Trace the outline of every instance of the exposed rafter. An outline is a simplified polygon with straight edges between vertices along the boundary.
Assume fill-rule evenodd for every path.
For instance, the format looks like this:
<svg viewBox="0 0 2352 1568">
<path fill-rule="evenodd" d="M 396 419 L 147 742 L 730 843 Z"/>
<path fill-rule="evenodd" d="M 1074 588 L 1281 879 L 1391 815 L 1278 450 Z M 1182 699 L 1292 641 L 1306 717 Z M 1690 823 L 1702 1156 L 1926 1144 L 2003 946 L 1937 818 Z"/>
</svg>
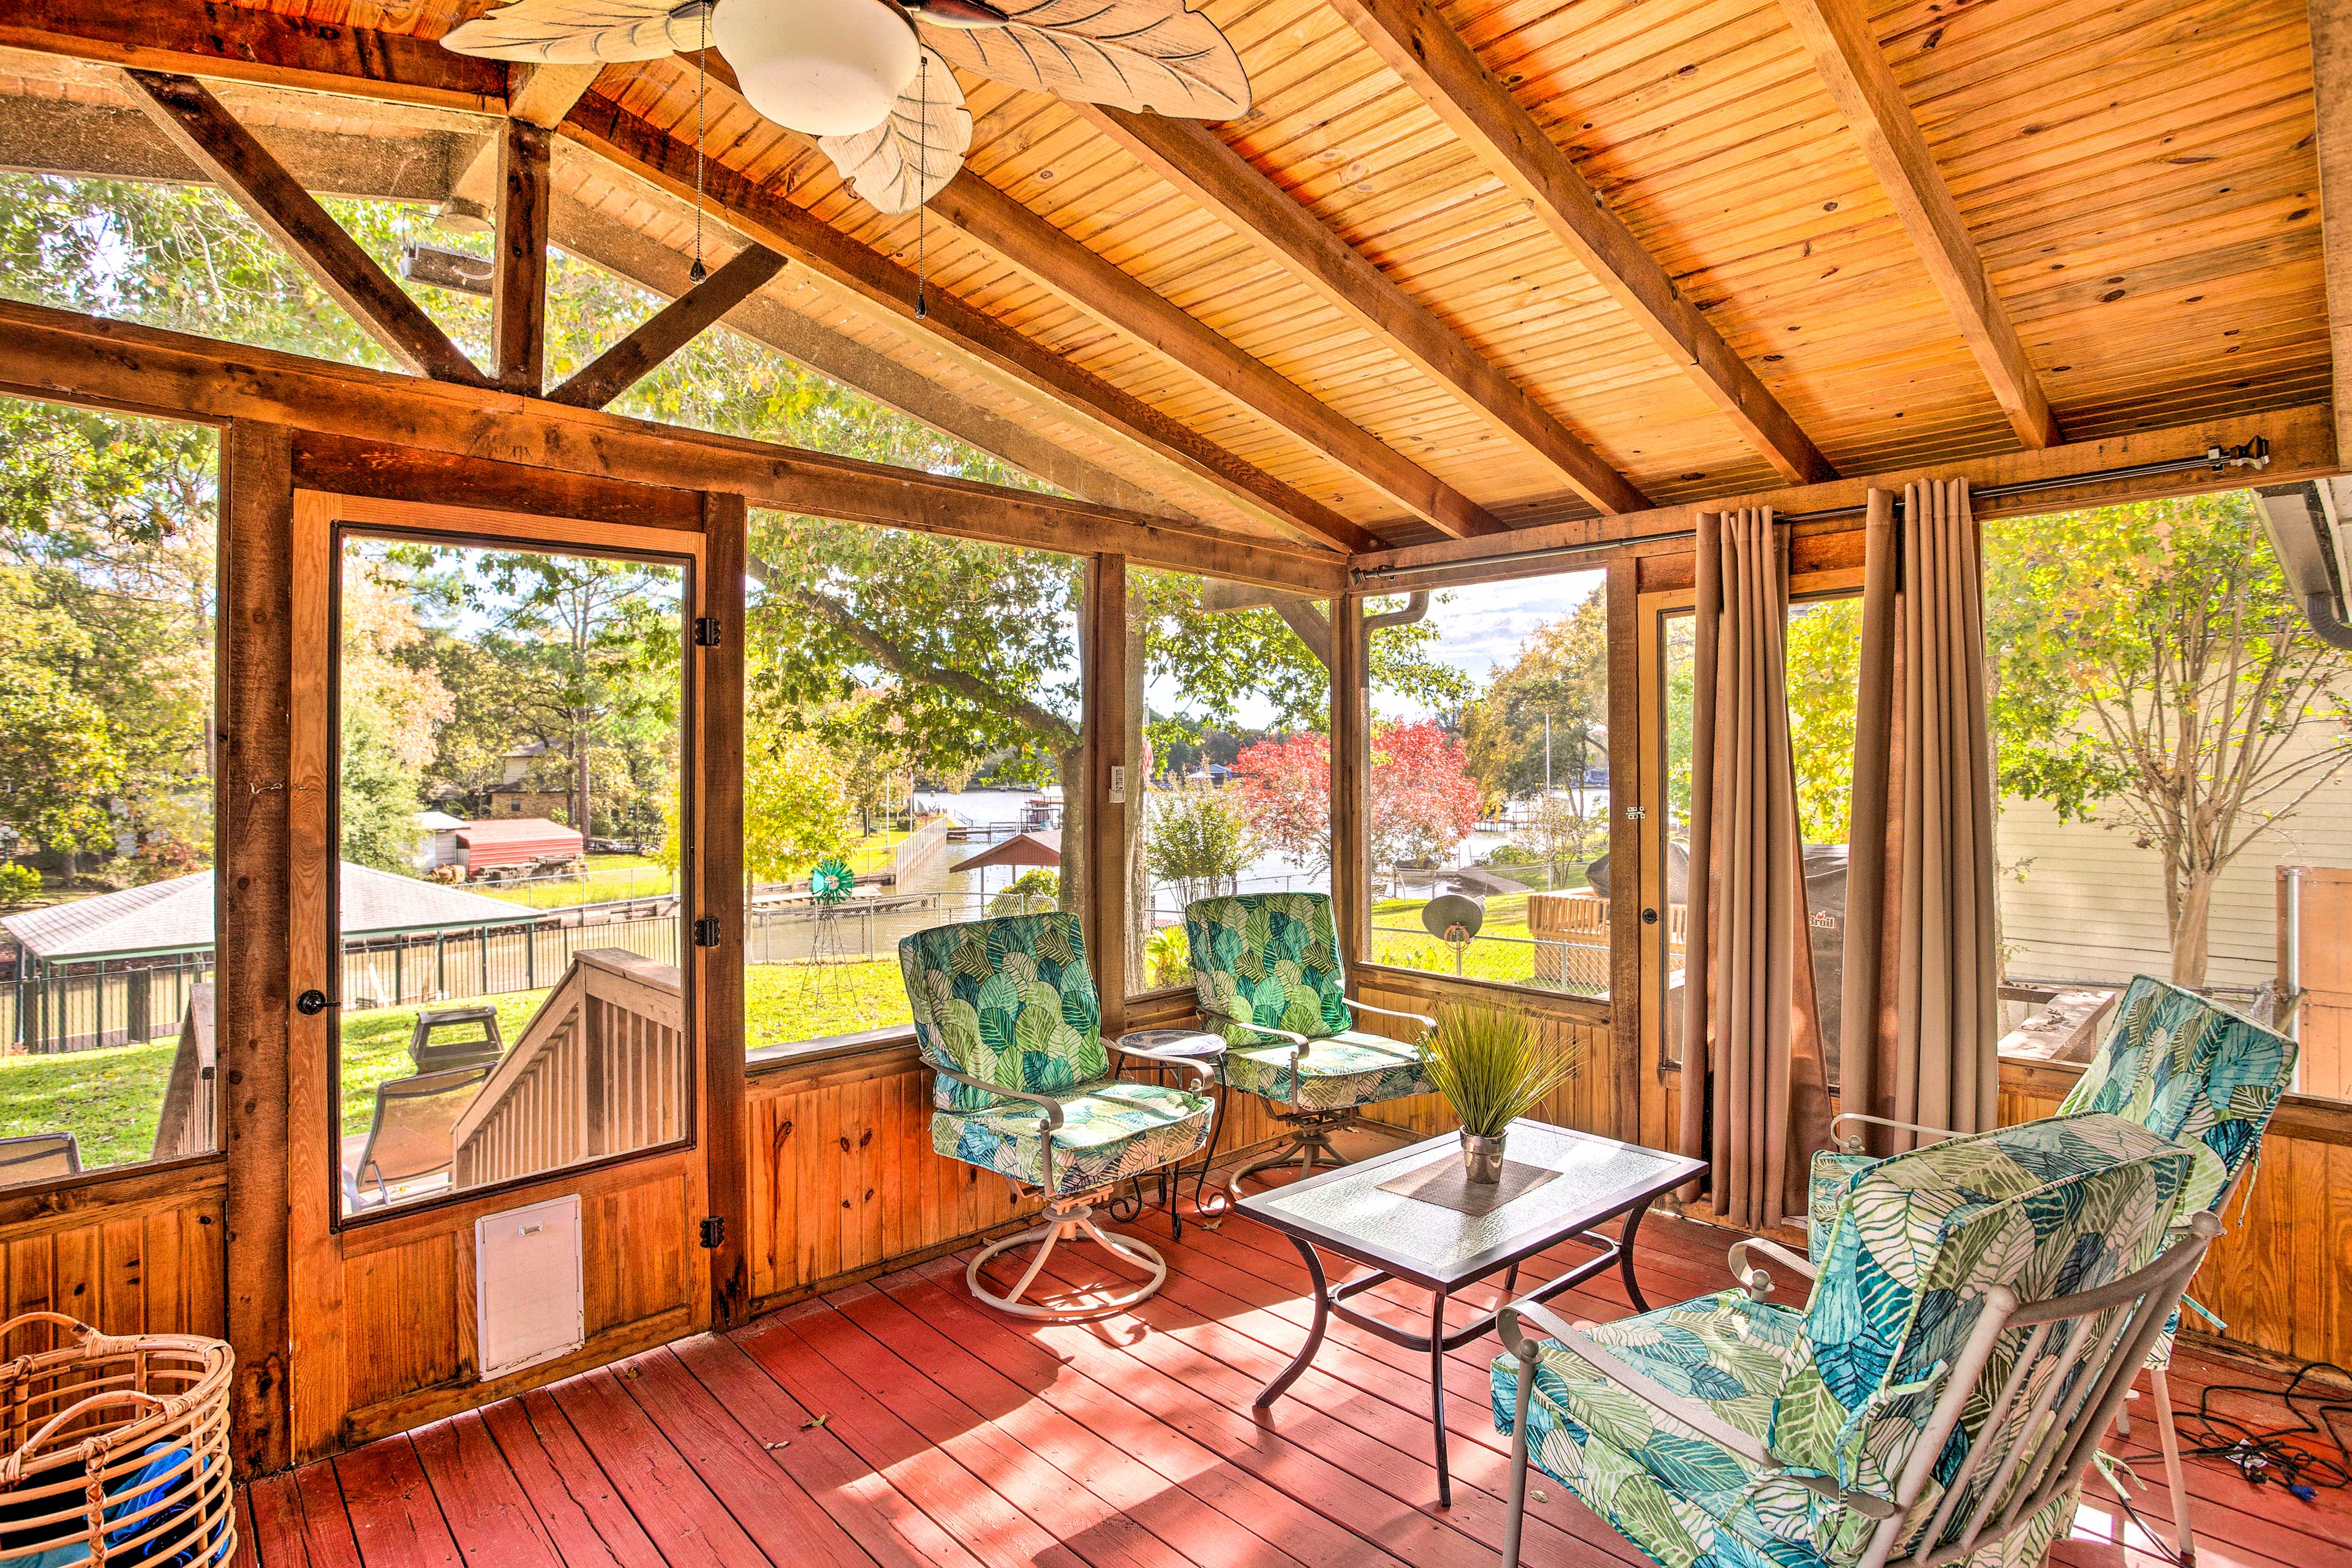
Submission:
<svg viewBox="0 0 2352 1568">
<path fill-rule="evenodd" d="M 1071 409 L 1175 461 L 1251 507 L 1322 542 L 1349 551 L 1378 547 L 1378 538 L 1325 504 L 1241 459 L 1180 422 L 935 285 L 927 291 L 927 314 L 916 316 L 917 280 L 910 271 L 838 230 L 777 193 L 716 162 L 704 164 L 700 185 L 711 211 L 742 233 L 858 294 L 915 329 L 1016 378 Z M 565 121 L 562 133 L 676 196 L 691 200 L 697 185 L 693 148 L 602 97 L 591 93 Z"/>
<path fill-rule="evenodd" d="M 491 387 L 428 380 L 0 300 L 0 391 L 37 399 L 138 410 L 167 410 L 176 418 L 263 421 L 466 458 L 480 458 L 633 483 L 739 493 L 755 507 L 1074 553 L 1110 552 L 1168 569 L 1223 576 L 1328 596 L 1339 591 L 1347 563 L 1329 550 L 1176 523 L 1072 500 L 516 396 Z"/>
<path fill-rule="evenodd" d="M 1487 169 L 1534 213 L 1610 294 L 1674 359 L 1785 479 L 1809 483 L 1835 477 L 1833 468 L 1796 422 L 1582 177 L 1537 121 L 1426 0 L 1331 0 L 1333 6 L 1445 122 Z"/>
<path fill-rule="evenodd" d="M 2326 296 L 2333 372 L 2333 401 L 2337 449 L 2340 456 L 2352 460 L 2352 0 L 2309 0 L 2315 86 Z"/>
<path fill-rule="evenodd" d="M 1345 551 L 1379 547 L 1380 539 L 1329 506 L 1236 457 L 1209 438 L 961 300 L 932 288 L 927 318 L 915 317 L 913 274 L 757 184 L 712 163 L 704 185 L 710 210 L 753 237 L 877 305 L 938 346 L 1045 396 L 1082 421 L 1181 473 L 1184 484 L 1213 488 L 1255 515 Z M 36 0 L 32 15 L 0 17 L 0 42 L 89 59 L 124 58 L 240 79 L 503 113 L 508 106 L 505 70 L 496 63 L 452 54 L 426 41 L 346 26 L 322 28 L 236 6 L 219 6 L 199 17 L 165 0 L 126 0 L 89 16 L 62 0 Z M 564 133 L 666 191 L 689 199 L 694 187 L 692 148 L 592 93 L 567 121 Z"/>
<path fill-rule="evenodd" d="M 1166 499 L 1070 451 L 1062 444 L 976 405 L 952 389 L 800 311 L 755 293 L 726 315 L 729 329 L 1084 500 L 1201 527 Z M 202 183 L 206 177 L 135 110 L 56 97 L 0 97 L 0 167 L 39 167 L 69 176 Z M 477 137 L 450 147 L 444 133 L 418 132 L 410 142 L 326 131 L 279 130 L 270 132 L 270 145 L 305 186 L 362 198 L 437 203 L 446 195 L 451 169 L 468 165 Z M 688 258 L 611 215 L 559 194 L 552 205 L 550 237 L 568 253 L 640 288 L 674 300 L 690 289 Z"/>
<path fill-rule="evenodd" d="M 507 107 L 509 118 L 545 130 L 552 131 L 594 82 L 602 66 L 525 65 L 509 66 Z M 454 181 L 439 218 L 443 226 L 461 232 L 482 232 L 492 224 L 499 181 L 497 144 L 494 141 L 482 148 Z"/>
<path fill-rule="evenodd" d="M 580 407 L 604 407 L 767 282 L 785 265 L 783 258 L 754 243 L 674 300 L 547 395 L 551 400 Z"/>
<path fill-rule="evenodd" d="M 136 101 L 181 151 L 226 191 L 399 361 L 410 369 L 443 380 L 480 385 L 487 380 L 417 304 L 203 85 L 193 78 L 133 68 L 124 73 Z"/>
<path fill-rule="evenodd" d="M 1075 103 L 1070 108 L 1109 134 L 1150 168 L 1252 242 L 1263 247 L 1285 267 L 1477 414 L 1548 461 L 1576 491 L 1605 513 L 1643 509 L 1648 498 L 1507 376 L 1352 247 L 1260 173 L 1205 124 Z"/>
<path fill-rule="evenodd" d="M 545 314 L 551 186 L 551 138 L 548 131 L 521 120 L 509 118 L 493 138 L 499 174 L 494 237 L 495 258 L 492 337 L 496 382 L 506 390 L 538 395 L 543 384 L 546 332 Z"/>
<path fill-rule="evenodd" d="M 1059 296 L 1150 346 L 1209 384 L 1228 393 L 1381 490 L 1399 505 L 1453 536 L 1504 532 L 1506 525 L 1467 497 L 1352 423 L 1308 392 L 1247 353 L 1160 294 L 967 170 L 930 202 L 929 210 L 1043 283 Z"/>
<path fill-rule="evenodd" d="M 1964 220 L 1885 56 L 1860 0 L 1781 0 L 1782 8 L 1808 49 L 1829 92 L 1856 139 L 2020 440 L 2029 448 L 2047 447 L 2062 440 L 2059 427 L 2012 322 L 1993 288 Z"/>
</svg>

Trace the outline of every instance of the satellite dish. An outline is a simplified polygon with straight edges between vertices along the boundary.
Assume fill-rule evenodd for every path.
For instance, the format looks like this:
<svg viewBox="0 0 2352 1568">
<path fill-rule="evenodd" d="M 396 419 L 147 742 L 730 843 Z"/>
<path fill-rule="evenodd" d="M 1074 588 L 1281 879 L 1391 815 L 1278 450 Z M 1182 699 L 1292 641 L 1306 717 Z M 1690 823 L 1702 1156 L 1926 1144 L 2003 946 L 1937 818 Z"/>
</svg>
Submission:
<svg viewBox="0 0 2352 1568">
<path fill-rule="evenodd" d="M 1475 938 L 1483 925 L 1484 905 L 1479 898 L 1450 892 L 1431 900 L 1422 912 L 1423 923 L 1431 935 L 1443 941 L 1464 942 Z"/>
</svg>

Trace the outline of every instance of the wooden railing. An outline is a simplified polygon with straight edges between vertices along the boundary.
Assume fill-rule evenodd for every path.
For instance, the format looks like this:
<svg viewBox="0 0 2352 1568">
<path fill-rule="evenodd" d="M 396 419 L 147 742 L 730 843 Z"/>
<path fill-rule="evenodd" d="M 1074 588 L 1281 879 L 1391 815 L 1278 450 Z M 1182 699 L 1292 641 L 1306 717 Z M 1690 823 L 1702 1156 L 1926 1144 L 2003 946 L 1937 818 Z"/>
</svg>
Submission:
<svg viewBox="0 0 2352 1568">
<path fill-rule="evenodd" d="M 1611 983 L 1610 900 L 1584 891 L 1536 891 L 1528 896 L 1529 931 L 1536 942 L 1535 975 L 1538 985 L 1559 990 L 1606 994 Z M 1679 968 L 1686 943 L 1687 905 L 1675 904 L 1668 908 L 1669 967 Z"/>
<path fill-rule="evenodd" d="M 151 1155 L 157 1162 L 209 1153 L 215 1147 L 217 1095 L 214 984 L 205 981 L 193 985 L 180 1027 L 179 1038 Z"/>
<path fill-rule="evenodd" d="M 685 1136 L 690 1047 L 685 1035 L 679 971 L 621 949 L 583 949 L 453 1128 L 455 1186 L 482 1185 L 676 1141 Z"/>
</svg>

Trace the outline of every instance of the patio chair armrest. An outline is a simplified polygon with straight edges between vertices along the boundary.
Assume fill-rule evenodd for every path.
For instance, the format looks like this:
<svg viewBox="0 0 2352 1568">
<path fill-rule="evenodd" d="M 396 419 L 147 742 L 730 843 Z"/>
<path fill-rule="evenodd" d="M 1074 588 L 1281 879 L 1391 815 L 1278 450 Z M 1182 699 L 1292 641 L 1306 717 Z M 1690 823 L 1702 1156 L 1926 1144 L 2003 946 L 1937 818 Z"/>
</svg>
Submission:
<svg viewBox="0 0 2352 1568">
<path fill-rule="evenodd" d="M 1927 1134 L 1933 1140 L 1948 1139 L 1961 1135 L 1952 1130 L 1853 1112 L 1844 1112 L 1832 1119 L 1832 1136 L 1840 1142 L 1840 1152 L 1863 1153 L 1859 1133 L 1848 1138 L 1838 1131 L 1846 1122 L 1886 1127 L 1892 1129 Z"/>
<path fill-rule="evenodd" d="M 1425 1031 L 1433 1030 L 1437 1026 L 1436 1020 L 1433 1017 L 1420 1014 L 1381 1007 L 1352 998 L 1342 997 L 1343 1005 L 1352 1011 L 1378 1014 L 1386 1016 L 1408 1019 L 1420 1024 Z"/>
<path fill-rule="evenodd" d="M 1759 1466 L 1771 1468 L 1777 1465 L 1760 1440 L 1728 1425 L 1704 1404 L 1676 1393 L 1632 1366 L 1533 1299 L 1524 1299 L 1502 1309 L 1496 1323 L 1503 1345 L 1528 1368 L 1532 1368 L 1540 1339 L 1554 1339 L 1605 1374 L 1612 1382 L 1730 1452 Z M 1530 1334 L 1525 1331 L 1529 1324 L 1539 1331 Z"/>
<path fill-rule="evenodd" d="M 1164 1052 L 1121 1045 L 1113 1041 L 1108 1042 L 1111 1049 L 1121 1056 L 1149 1060 L 1163 1066 L 1188 1069 L 1202 1081 L 1213 1080 L 1216 1073 L 1207 1061 L 1198 1056 Z"/>
<path fill-rule="evenodd" d="M 1045 1112 L 1040 1135 L 1043 1185 L 1049 1194 L 1054 1190 L 1052 1135 L 1064 1125 L 1064 1108 L 1060 1101 L 1046 1094 L 1014 1089 L 974 1079 L 950 1068 L 933 1065 L 932 1071 L 955 1082 L 984 1093 L 1039 1105 Z"/>
<path fill-rule="evenodd" d="M 1765 1238 L 1750 1237 L 1733 1244 L 1727 1252 L 1730 1269 L 1749 1299 L 1761 1302 L 1768 1300 L 1773 1288 L 1770 1275 L 1764 1268 L 1750 1267 L 1749 1255 L 1758 1253 L 1795 1271 L 1805 1279 L 1816 1279 L 1819 1271 L 1810 1259 Z"/>
</svg>

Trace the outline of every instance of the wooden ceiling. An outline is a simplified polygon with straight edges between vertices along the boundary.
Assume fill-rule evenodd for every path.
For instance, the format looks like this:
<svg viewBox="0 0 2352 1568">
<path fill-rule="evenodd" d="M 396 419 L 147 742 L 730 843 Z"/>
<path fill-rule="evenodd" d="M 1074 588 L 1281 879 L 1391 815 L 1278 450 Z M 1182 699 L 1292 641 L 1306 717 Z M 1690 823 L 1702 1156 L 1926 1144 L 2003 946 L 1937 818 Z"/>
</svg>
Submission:
<svg viewBox="0 0 2352 1568">
<path fill-rule="evenodd" d="M 884 217 L 856 199 L 810 142 L 756 116 L 714 68 L 705 110 L 714 213 L 795 260 L 759 297 L 1003 426 L 1069 454 L 1093 481 L 1236 531 L 1286 531 L 1360 550 L 1990 454 L 2204 418 L 2326 401 L 2331 381 L 2305 0 L 1205 0 L 1251 69 L 1257 102 L 1246 119 L 1212 127 L 1143 121 L 966 79 L 976 129 L 969 174 L 923 216 Z M 564 195 L 674 253 L 688 243 L 697 73 L 676 60 L 605 68 L 571 113 L 556 179 Z M 377 33 L 435 39 L 484 0 L 269 0 L 344 49 Z M 1501 86 L 1496 100 L 1437 112 L 1423 95 L 1448 87 L 1441 61 L 1406 81 L 1381 29 L 1445 28 Z M 1532 165 L 1502 166 L 1473 121 L 1541 127 Z M 223 97 L 259 128 L 301 118 L 301 100 L 247 86 Z M 0 93 L 53 93 L 70 69 L 12 53 Z M 66 0 L 29 0 L 30 27 L 90 28 Z M 1539 199 L 1547 177 L 1618 222 L 1588 244 L 1591 213 Z M 393 117 L 421 137 L 415 114 L 341 106 L 345 120 Z M 161 0 L 124 0 L 130 13 L 192 12 Z M 919 256 L 931 309 L 911 311 Z"/>
</svg>

